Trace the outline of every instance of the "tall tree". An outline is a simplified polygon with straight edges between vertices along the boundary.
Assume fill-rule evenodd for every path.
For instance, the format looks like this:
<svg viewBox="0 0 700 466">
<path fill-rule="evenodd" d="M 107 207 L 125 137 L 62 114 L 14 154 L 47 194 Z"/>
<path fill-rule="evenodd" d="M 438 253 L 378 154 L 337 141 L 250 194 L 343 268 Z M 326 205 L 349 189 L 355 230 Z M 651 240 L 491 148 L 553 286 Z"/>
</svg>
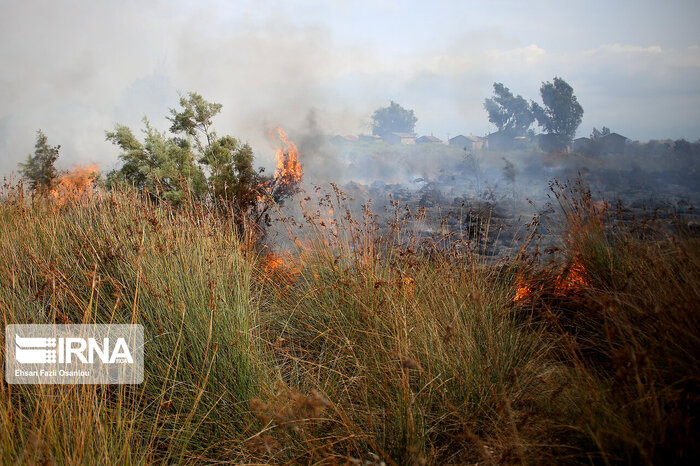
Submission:
<svg viewBox="0 0 700 466">
<path fill-rule="evenodd" d="M 415 127 L 417 120 L 413 110 L 409 110 L 404 108 L 392 100 L 389 106 L 375 110 L 372 116 L 372 132 L 374 135 L 383 136 L 389 133 L 395 132 L 414 133 Z"/>
<path fill-rule="evenodd" d="M 544 108 L 532 101 L 532 111 L 539 124 L 548 134 L 552 135 L 558 144 L 565 146 L 571 142 L 583 118 L 583 109 L 573 92 L 573 88 L 562 78 L 555 77 L 552 82 L 542 83 L 540 90 Z"/>
<path fill-rule="evenodd" d="M 49 146 L 46 135 L 40 130 L 38 130 L 34 154 L 28 155 L 26 162 L 19 164 L 22 176 L 29 181 L 32 189 L 50 189 L 57 175 L 57 171 L 55 167 L 55 162 L 59 155 L 60 146 Z"/>
<path fill-rule="evenodd" d="M 484 106 L 489 116 L 489 121 L 497 126 L 498 131 L 513 137 L 525 135 L 527 131 L 535 119 L 530 106 L 526 100 L 520 95 L 514 96 L 509 89 L 502 84 L 497 82 L 493 84 L 494 90 L 494 97 L 485 99 Z"/>
</svg>

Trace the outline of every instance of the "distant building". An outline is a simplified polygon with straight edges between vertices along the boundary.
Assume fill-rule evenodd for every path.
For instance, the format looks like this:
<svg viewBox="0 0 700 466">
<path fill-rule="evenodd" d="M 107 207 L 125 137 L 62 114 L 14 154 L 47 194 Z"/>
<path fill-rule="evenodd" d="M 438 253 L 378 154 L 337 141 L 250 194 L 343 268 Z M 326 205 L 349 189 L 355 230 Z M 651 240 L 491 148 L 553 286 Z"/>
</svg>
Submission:
<svg viewBox="0 0 700 466">
<path fill-rule="evenodd" d="M 496 151 L 527 150 L 530 145 L 531 139 L 529 136 L 523 135 L 514 135 L 512 131 L 497 131 L 486 136 L 488 150 Z"/>
<path fill-rule="evenodd" d="M 359 137 L 355 135 L 336 135 L 330 140 L 334 143 L 356 142 L 359 140 Z"/>
<path fill-rule="evenodd" d="M 436 137 L 432 136 L 429 136 L 425 136 L 418 137 L 415 142 L 418 144 L 431 143 L 440 143 L 444 142 L 440 139 Z"/>
<path fill-rule="evenodd" d="M 487 144 L 485 139 L 480 137 L 472 136 L 459 135 L 452 138 L 448 140 L 449 145 L 457 146 L 466 150 L 479 150 L 484 149 Z"/>
<path fill-rule="evenodd" d="M 397 145 L 401 144 L 406 145 L 412 144 L 416 144 L 416 140 L 415 135 L 410 133 L 397 132 L 393 132 L 387 134 L 383 136 L 383 140 L 388 143 Z"/>
<path fill-rule="evenodd" d="M 581 137 L 573 140 L 573 151 L 583 153 L 591 153 L 591 148 L 592 142 L 590 138 L 586 137 Z"/>
<path fill-rule="evenodd" d="M 360 142 L 368 142 L 379 141 L 383 138 L 379 137 L 381 136 L 371 135 L 362 134 L 357 136 Z"/>
<path fill-rule="evenodd" d="M 555 134 L 544 133 L 538 134 L 535 138 L 535 143 L 538 148 L 542 151 L 547 153 L 551 152 L 564 151 L 568 150 L 567 146 L 560 141 L 558 137 Z"/>
<path fill-rule="evenodd" d="M 528 145 L 529 140 L 527 136 L 517 136 L 513 138 L 512 145 L 513 149 L 520 150 L 526 150 Z"/>
<path fill-rule="evenodd" d="M 600 138 L 599 137 L 600 151 L 600 155 L 615 154 L 624 154 L 627 138 L 617 133 L 614 132 Z"/>
</svg>

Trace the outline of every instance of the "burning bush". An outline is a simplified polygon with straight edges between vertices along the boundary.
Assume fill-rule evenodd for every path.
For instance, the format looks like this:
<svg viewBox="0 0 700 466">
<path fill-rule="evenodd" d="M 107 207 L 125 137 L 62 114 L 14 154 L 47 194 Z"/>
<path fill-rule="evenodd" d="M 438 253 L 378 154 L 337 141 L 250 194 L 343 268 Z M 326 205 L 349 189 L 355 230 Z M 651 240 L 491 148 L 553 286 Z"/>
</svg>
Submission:
<svg viewBox="0 0 700 466">
<path fill-rule="evenodd" d="M 146 192 L 153 198 L 166 200 L 178 205 L 188 196 L 197 201 L 215 206 L 218 212 L 234 218 L 241 232 L 251 223 L 261 230 L 269 224 L 269 208 L 274 204 L 281 204 L 287 198 L 296 193 L 302 174 L 297 147 L 289 141 L 284 131 L 278 129 L 282 142 L 282 147 L 277 155 L 277 169 L 274 177 L 264 176 L 262 170 L 253 169 L 254 158 L 252 148 L 229 135 L 219 137 L 212 128 L 213 118 L 221 111 L 222 105 L 208 102 L 195 92 L 180 97 L 180 110 L 170 109 L 171 135 L 154 130 L 146 120 L 146 139 L 143 143 L 137 140 L 130 129 L 118 124 L 114 131 L 108 133 L 106 138 L 122 149 L 122 167 L 108 174 L 108 185 L 113 186 L 121 184 L 134 185 L 142 192 Z"/>
</svg>

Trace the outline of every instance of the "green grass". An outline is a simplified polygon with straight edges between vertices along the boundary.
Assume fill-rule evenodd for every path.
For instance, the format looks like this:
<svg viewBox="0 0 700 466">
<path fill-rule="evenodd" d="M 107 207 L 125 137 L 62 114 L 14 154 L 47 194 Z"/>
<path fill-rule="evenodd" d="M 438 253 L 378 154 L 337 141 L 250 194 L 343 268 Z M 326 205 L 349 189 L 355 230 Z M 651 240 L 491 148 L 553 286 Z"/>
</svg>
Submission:
<svg viewBox="0 0 700 466">
<path fill-rule="evenodd" d="M 391 237 L 380 238 L 372 218 L 352 218 L 344 209 L 341 193 L 326 198 L 317 215 L 309 212 L 303 238 L 288 238 L 295 246 L 282 266 L 271 267 L 253 239 L 240 240 L 232 223 L 197 204 L 174 210 L 152 204 L 131 192 L 116 192 L 61 206 L 25 194 L 18 188 L 6 189 L 0 204 L 0 307 L 4 323 L 141 323 L 146 333 L 145 382 L 136 386 L 25 386 L 2 384 L 0 391 L 0 460 L 4 463 L 286 463 L 323 464 L 604 463 L 686 462 L 696 456 L 699 358 L 700 260 L 699 239 L 681 225 L 647 225 L 642 231 L 614 223 L 614 212 L 604 213 L 581 186 L 557 191 L 564 231 L 559 254 L 544 262 L 519 256 L 495 264 L 476 254 L 484 245 L 465 244 L 448 250 L 421 248 L 409 228 L 395 228 Z M 565 288 L 557 283 L 574 261 L 585 268 L 585 285 Z M 514 300 L 518 283 L 526 280 L 532 291 L 524 300 Z"/>
</svg>

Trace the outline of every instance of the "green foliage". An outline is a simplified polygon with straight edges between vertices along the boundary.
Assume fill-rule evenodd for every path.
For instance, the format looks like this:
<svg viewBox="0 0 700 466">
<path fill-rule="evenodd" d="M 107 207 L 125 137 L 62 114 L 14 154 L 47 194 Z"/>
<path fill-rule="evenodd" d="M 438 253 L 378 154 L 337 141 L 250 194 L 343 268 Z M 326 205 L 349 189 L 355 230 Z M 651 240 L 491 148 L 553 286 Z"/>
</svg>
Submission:
<svg viewBox="0 0 700 466">
<path fill-rule="evenodd" d="M 532 111 L 539 125 L 549 134 L 553 136 L 560 145 L 565 146 L 571 142 L 583 118 L 583 109 L 573 92 L 573 88 L 562 78 L 555 77 L 553 83 L 547 82 L 542 84 L 540 91 L 544 107 L 532 101 Z"/>
<path fill-rule="evenodd" d="M 106 139 L 121 148 L 123 152 L 119 156 L 123 163 L 121 169 L 110 172 L 107 178 L 108 186 L 114 186 L 118 184 L 132 184 L 141 191 L 146 191 L 152 194 L 161 193 L 164 198 L 176 204 L 183 199 L 187 191 L 191 192 L 197 197 L 201 197 L 206 190 L 205 177 L 200 167 L 195 164 L 194 154 L 188 141 L 177 138 L 168 138 L 166 134 L 152 128 L 148 120 L 144 118 L 144 130 L 145 138 L 143 143 L 136 138 L 130 128 L 117 124 L 114 131 L 106 133 Z"/>
<path fill-rule="evenodd" d="M 107 139 L 124 150 L 120 156 L 124 163 L 121 168 L 109 174 L 110 184 L 133 184 L 141 191 L 146 190 L 151 193 L 162 193 L 168 201 L 178 202 L 182 200 L 186 191 L 192 192 L 197 199 L 206 200 L 219 207 L 221 211 L 233 213 L 242 228 L 246 216 L 258 223 L 264 218 L 265 206 L 257 206 L 261 188 L 270 183 L 270 178 L 263 176 L 261 171 L 253 168 L 254 156 L 251 147 L 228 135 L 218 138 L 212 127 L 214 117 L 220 112 L 222 105 L 208 102 L 199 94 L 191 92 L 180 96 L 180 109 L 170 109 L 170 135 L 153 129 L 145 118 L 145 140 L 142 144 L 127 127 L 118 124 L 113 132 L 107 132 Z"/>
<path fill-rule="evenodd" d="M 38 130 L 34 154 L 29 154 L 25 163 L 20 163 L 20 171 L 23 177 L 29 181 L 32 189 L 50 189 L 57 175 L 57 172 L 54 164 L 59 155 L 60 146 L 49 146 L 46 135 L 40 130 Z"/>
<path fill-rule="evenodd" d="M 208 147 L 200 161 L 209 168 L 211 173 L 209 181 L 214 199 L 224 200 L 233 205 L 237 212 L 242 213 L 257 211 L 257 200 L 260 185 L 269 178 L 264 177 L 252 167 L 254 158 L 252 148 L 247 144 L 241 144 L 237 139 L 230 136 L 224 136 L 212 142 Z"/>
<path fill-rule="evenodd" d="M 389 106 L 375 110 L 372 116 L 372 132 L 374 135 L 383 136 L 389 133 L 396 132 L 414 133 L 415 127 L 417 120 L 413 110 L 409 110 L 404 108 L 392 100 Z"/>
<path fill-rule="evenodd" d="M 525 135 L 527 131 L 535 119 L 530 106 L 526 100 L 520 95 L 514 96 L 507 87 L 500 83 L 494 83 L 494 97 L 485 99 L 484 106 L 489 116 L 489 121 L 497 126 L 498 131 L 513 137 Z"/>
<path fill-rule="evenodd" d="M 170 109 L 171 117 L 167 117 L 172 123 L 170 131 L 176 134 L 183 133 L 192 138 L 195 142 L 199 151 L 203 153 L 206 149 L 216 138 L 215 133 L 211 130 L 212 122 L 212 118 L 218 114 L 222 108 L 221 104 L 207 102 L 201 95 L 190 91 L 186 96 L 180 95 L 180 101 L 181 111 Z M 206 140 L 206 147 L 200 137 L 204 136 Z"/>
</svg>

